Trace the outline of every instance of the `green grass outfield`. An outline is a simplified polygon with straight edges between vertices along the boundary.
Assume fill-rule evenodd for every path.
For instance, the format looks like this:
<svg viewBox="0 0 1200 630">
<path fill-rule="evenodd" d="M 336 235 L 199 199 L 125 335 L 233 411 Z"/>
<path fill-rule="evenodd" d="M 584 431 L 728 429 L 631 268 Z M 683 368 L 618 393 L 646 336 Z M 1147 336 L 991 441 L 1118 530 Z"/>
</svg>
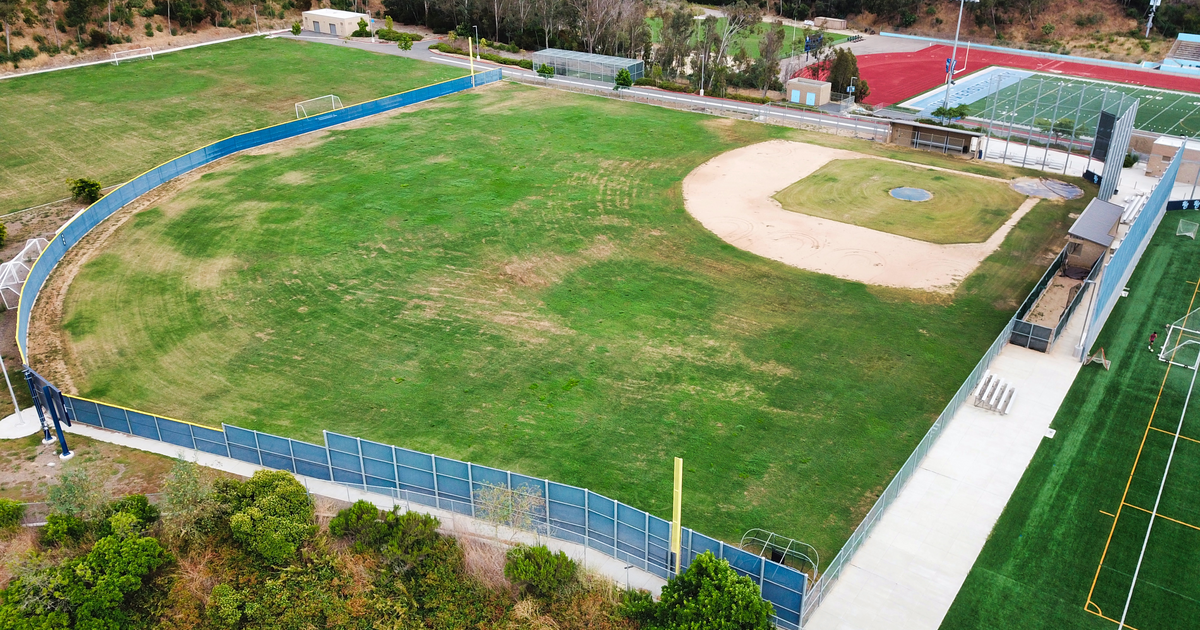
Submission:
<svg viewBox="0 0 1200 630">
<path fill-rule="evenodd" d="M 873 159 L 834 160 L 774 196 L 785 209 L 935 243 L 960 243 L 983 242 L 999 228 L 1025 199 L 1006 183 L 939 170 Z M 904 186 L 922 188 L 934 194 L 932 199 L 922 202 L 900 200 L 888 194 L 891 189 Z"/>
<path fill-rule="evenodd" d="M 1102 106 L 1111 112 L 1121 98 L 1112 92 L 1120 92 L 1139 99 L 1139 109 L 1135 121 L 1135 129 L 1157 133 L 1188 137 L 1200 132 L 1200 94 L 1171 91 L 1154 88 L 1095 81 L 1049 74 L 1034 74 L 1020 82 L 1002 90 L 994 97 L 988 96 L 969 105 L 974 117 L 985 118 L 994 112 L 996 119 L 1007 123 L 1013 121 L 1018 125 L 1032 125 L 1036 109 L 1038 118 L 1049 119 L 1063 118 L 1075 118 L 1078 110 L 1079 133 L 1090 135 L 1095 131 Z M 1010 109 L 1018 96 L 1020 101 L 1015 118 L 1002 117 L 1000 113 Z"/>
<path fill-rule="evenodd" d="M 70 195 L 65 180 L 85 177 L 98 180 L 105 186 L 123 182 L 178 155 L 235 134 L 295 119 L 294 102 L 335 93 L 346 106 L 467 74 L 461 69 L 323 44 L 281 39 L 252 38 L 167 54 L 114 66 L 107 64 L 0 80 L 0 116 L 4 129 L 0 147 L 0 213 L 60 199 Z"/>
<path fill-rule="evenodd" d="M 843 138 L 512 84 L 502 84 L 438 101 L 270 154 L 244 155 L 128 221 L 74 280 L 66 298 L 64 320 L 73 381 L 85 396 L 213 425 L 223 422 L 319 442 L 325 429 L 576 484 L 666 516 L 670 506 L 671 457 L 685 458 L 685 524 L 732 541 L 753 526 L 808 540 L 831 559 L 1044 269 L 1043 253 L 1057 248 L 1077 204 L 1039 204 L 953 298 L 864 286 L 784 266 L 726 245 L 686 214 L 680 193 L 683 176 L 718 153 L 771 138 L 789 138 L 947 166 L 967 166 L 958 160 Z"/>
<path fill-rule="evenodd" d="M 1095 364 L 1083 367 L 1052 424 L 1058 434 L 1041 444 L 943 623 L 942 630 L 1005 629 L 1111 629 L 1120 618 L 1149 518 L 1153 505 L 1193 372 L 1161 362 L 1146 348 L 1150 332 L 1160 331 L 1159 347 L 1164 327 L 1200 304 L 1195 285 L 1200 276 L 1200 243 L 1174 234 L 1180 218 L 1196 220 L 1198 212 L 1168 212 L 1129 283 L 1130 295 L 1119 301 L 1097 343 L 1112 361 L 1109 372 Z M 1193 398 L 1159 511 L 1145 557 L 1126 623 L 1137 630 L 1163 630 L 1200 627 L 1200 529 L 1200 460 L 1200 399 Z"/>
</svg>

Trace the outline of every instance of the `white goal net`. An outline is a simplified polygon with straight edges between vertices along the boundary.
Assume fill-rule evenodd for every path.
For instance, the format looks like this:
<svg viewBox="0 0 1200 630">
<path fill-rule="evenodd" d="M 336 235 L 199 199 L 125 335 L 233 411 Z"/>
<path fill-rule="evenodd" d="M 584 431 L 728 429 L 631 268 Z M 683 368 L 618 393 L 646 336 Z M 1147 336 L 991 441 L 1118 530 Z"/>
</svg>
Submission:
<svg viewBox="0 0 1200 630">
<path fill-rule="evenodd" d="M 1200 359 L 1200 309 L 1196 309 L 1168 326 L 1165 339 L 1159 352 L 1159 360 L 1182 367 L 1194 369 Z"/>
<path fill-rule="evenodd" d="M 0 296 L 6 308 L 16 308 L 19 299 L 21 289 L 29 273 L 31 266 L 49 243 L 46 239 L 37 238 L 28 240 L 22 250 L 11 261 L 0 264 Z"/>
<path fill-rule="evenodd" d="M 118 65 L 122 61 L 129 61 L 135 59 L 146 57 L 153 59 L 153 55 L 152 48 L 148 47 L 112 52 L 112 61 L 114 65 Z"/>
<path fill-rule="evenodd" d="M 1176 236 L 1187 236 L 1193 239 L 1196 238 L 1198 228 L 1200 228 L 1200 223 L 1184 220 L 1180 220 L 1177 230 Z"/>
<path fill-rule="evenodd" d="M 343 106 L 339 97 L 332 94 L 299 102 L 295 104 L 296 118 L 301 119 L 342 108 Z"/>
</svg>

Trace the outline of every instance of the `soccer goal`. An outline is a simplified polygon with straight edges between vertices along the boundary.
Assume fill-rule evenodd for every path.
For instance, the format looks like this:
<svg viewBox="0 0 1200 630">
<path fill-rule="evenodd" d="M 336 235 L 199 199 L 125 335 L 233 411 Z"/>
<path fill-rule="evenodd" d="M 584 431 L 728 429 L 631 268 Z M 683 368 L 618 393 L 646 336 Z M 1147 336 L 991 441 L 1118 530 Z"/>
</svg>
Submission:
<svg viewBox="0 0 1200 630">
<path fill-rule="evenodd" d="M 1184 220 L 1180 220 L 1176 234 L 1178 236 L 1187 236 L 1193 239 L 1196 238 L 1198 228 L 1200 228 L 1200 223 Z"/>
<path fill-rule="evenodd" d="M 123 60 L 127 61 L 148 56 L 153 60 L 153 55 L 152 48 L 148 47 L 134 49 L 121 51 L 112 52 L 112 63 L 117 66 Z"/>
<path fill-rule="evenodd" d="M 1171 324 L 1167 328 L 1166 336 L 1159 354 L 1159 360 L 1193 370 L 1200 359 L 1200 309 L 1196 309 Z"/>
<path fill-rule="evenodd" d="M 339 97 L 332 94 L 299 102 L 295 104 L 296 118 L 300 119 L 343 108 L 342 102 Z"/>
</svg>

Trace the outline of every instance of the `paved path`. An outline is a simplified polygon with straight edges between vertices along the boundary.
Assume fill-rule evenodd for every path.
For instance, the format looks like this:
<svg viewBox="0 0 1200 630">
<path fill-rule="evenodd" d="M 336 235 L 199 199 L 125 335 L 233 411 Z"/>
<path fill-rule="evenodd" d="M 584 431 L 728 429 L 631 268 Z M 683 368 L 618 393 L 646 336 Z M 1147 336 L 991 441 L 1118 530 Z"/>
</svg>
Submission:
<svg viewBox="0 0 1200 630">
<path fill-rule="evenodd" d="M 1040 443 L 1081 366 L 1072 354 L 1078 341 L 1086 309 L 1078 309 L 1050 355 L 1010 345 L 992 362 L 991 371 L 1017 387 L 1012 412 L 1004 417 L 965 403 L 945 431 L 805 626 L 806 630 L 937 630 Z"/>
</svg>

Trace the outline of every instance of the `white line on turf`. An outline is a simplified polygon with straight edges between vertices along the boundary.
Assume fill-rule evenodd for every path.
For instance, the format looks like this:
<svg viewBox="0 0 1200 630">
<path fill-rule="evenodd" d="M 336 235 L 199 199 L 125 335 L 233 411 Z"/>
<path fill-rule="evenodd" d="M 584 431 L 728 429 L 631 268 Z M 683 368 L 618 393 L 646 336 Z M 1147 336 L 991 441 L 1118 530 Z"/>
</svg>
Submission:
<svg viewBox="0 0 1200 630">
<path fill-rule="evenodd" d="M 1180 435 L 1196 379 L 1197 372 L 1200 372 L 1200 364 L 1192 367 L 1193 372 L 1191 381 L 1173 440 L 1172 445 L 1160 484 L 1143 543 L 1139 556 L 1118 628 L 1120 630 L 1127 627 L 1125 623 L 1136 584 L 1154 522 L 1158 515 L 1158 509 Z"/>
</svg>

